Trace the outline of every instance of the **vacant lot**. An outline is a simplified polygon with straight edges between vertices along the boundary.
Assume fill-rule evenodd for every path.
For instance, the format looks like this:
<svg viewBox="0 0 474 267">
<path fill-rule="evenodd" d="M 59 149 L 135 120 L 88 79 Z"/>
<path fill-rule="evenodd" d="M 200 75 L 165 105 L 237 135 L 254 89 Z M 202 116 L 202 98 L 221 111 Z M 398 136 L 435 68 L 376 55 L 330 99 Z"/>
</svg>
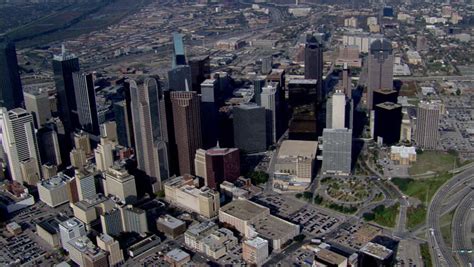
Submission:
<svg viewBox="0 0 474 267">
<path fill-rule="evenodd" d="M 443 173 L 448 171 L 452 169 L 457 163 L 457 157 L 454 155 L 448 153 L 431 151 L 426 151 L 417 155 L 417 160 L 409 170 L 409 175 L 414 175 L 423 174 L 429 172 Z"/>
<path fill-rule="evenodd" d="M 400 178 L 393 178 L 392 181 L 401 191 L 407 195 L 418 199 L 428 207 L 428 204 L 439 187 L 441 186 L 453 176 L 449 173 L 445 173 L 429 178 L 420 179 Z"/>
</svg>

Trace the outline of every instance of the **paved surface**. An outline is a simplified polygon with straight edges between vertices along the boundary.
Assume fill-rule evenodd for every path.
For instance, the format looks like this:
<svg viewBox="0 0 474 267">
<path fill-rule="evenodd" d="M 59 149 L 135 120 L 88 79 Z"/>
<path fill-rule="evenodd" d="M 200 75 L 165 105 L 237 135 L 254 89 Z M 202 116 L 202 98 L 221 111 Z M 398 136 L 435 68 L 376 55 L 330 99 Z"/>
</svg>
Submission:
<svg viewBox="0 0 474 267">
<path fill-rule="evenodd" d="M 453 250 L 456 254 L 462 266 L 469 266 L 469 264 L 473 262 L 473 258 L 471 253 L 468 253 L 468 251 L 472 251 L 472 243 L 470 238 L 472 223 L 471 216 L 472 218 L 472 212 L 471 210 L 474 205 L 473 198 L 474 200 L 474 192 L 471 188 L 471 191 L 461 202 L 456 210 L 452 223 L 453 243 Z"/>
<path fill-rule="evenodd" d="M 428 241 L 430 245 L 434 266 L 447 266 L 449 267 L 458 265 L 453 256 L 452 251 L 446 245 L 441 233 L 440 226 L 441 209 L 443 201 L 448 194 L 455 188 L 461 184 L 469 181 L 473 178 L 474 172 L 474 168 L 471 168 L 455 176 L 438 189 L 431 202 L 428 209 L 427 220 L 429 235 Z"/>
</svg>

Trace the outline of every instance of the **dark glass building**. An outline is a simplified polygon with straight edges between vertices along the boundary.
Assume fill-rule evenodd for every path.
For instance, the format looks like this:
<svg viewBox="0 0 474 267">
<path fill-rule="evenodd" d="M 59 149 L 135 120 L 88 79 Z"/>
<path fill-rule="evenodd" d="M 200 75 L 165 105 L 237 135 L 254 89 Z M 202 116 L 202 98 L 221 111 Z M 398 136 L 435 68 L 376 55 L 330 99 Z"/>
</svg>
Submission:
<svg viewBox="0 0 474 267">
<path fill-rule="evenodd" d="M 266 111 L 264 107 L 261 107 L 255 104 L 242 104 L 234 108 L 233 113 L 234 145 L 239 149 L 247 153 L 252 153 L 265 151 L 267 142 L 266 123 Z"/>
<path fill-rule="evenodd" d="M 375 106 L 382 103 L 388 102 L 397 103 L 398 101 L 398 92 L 394 90 L 390 89 L 377 89 L 379 90 L 374 90 L 373 95 L 373 105 Z"/>
<path fill-rule="evenodd" d="M 59 117 L 63 123 L 65 131 L 69 134 L 73 132 L 78 122 L 78 119 L 76 113 L 77 109 L 75 95 L 73 76 L 73 73 L 80 70 L 78 58 L 73 54 L 67 53 L 63 47 L 61 55 L 55 55 L 52 62 L 53 67 L 54 79 L 57 92 Z"/>
<path fill-rule="evenodd" d="M 192 90 L 201 93 L 201 85 L 205 80 L 210 78 L 211 71 L 210 68 L 210 60 L 209 56 L 202 56 L 200 57 L 194 57 L 189 59 L 189 65 L 191 69 L 192 86 Z"/>
<path fill-rule="evenodd" d="M 4 40 L 0 36 L 0 107 L 4 107 L 8 110 L 16 108 L 21 107 L 23 103 L 23 93 L 21 81 L 18 66 L 16 51 L 14 43 Z"/>
<path fill-rule="evenodd" d="M 96 98 L 94 86 L 93 74 L 91 73 L 85 74 L 87 73 L 74 72 L 73 75 L 74 88 L 76 101 L 78 119 L 82 130 L 94 135 L 99 135 L 100 131 L 99 126 L 98 116 L 96 102 Z"/>
<path fill-rule="evenodd" d="M 316 90 L 317 94 L 317 100 L 319 104 L 324 97 L 323 92 L 323 47 L 321 43 L 319 43 L 315 37 L 310 34 L 307 38 L 305 48 L 305 79 L 314 79 L 318 81 Z"/>
<path fill-rule="evenodd" d="M 375 106 L 374 121 L 374 139 L 383 138 L 383 144 L 390 145 L 397 143 L 400 139 L 402 116 L 403 118 L 401 105 L 390 102 L 385 102 Z"/>
<path fill-rule="evenodd" d="M 289 125 L 289 138 L 292 140 L 317 140 L 317 96 L 318 80 L 314 79 L 302 79 L 300 80 L 291 80 L 288 85 L 289 101 L 289 109 L 292 115 Z"/>
<path fill-rule="evenodd" d="M 114 103 L 113 108 L 116 123 L 117 127 L 117 135 L 118 143 L 123 146 L 128 147 L 132 147 L 133 145 L 132 138 L 133 140 L 133 129 L 131 117 L 129 117 L 127 110 L 127 103 L 126 100 Z"/>
<path fill-rule="evenodd" d="M 168 80 L 169 90 L 174 91 L 183 91 L 192 90 L 192 76 L 191 67 L 187 65 L 179 65 L 168 71 Z"/>
</svg>

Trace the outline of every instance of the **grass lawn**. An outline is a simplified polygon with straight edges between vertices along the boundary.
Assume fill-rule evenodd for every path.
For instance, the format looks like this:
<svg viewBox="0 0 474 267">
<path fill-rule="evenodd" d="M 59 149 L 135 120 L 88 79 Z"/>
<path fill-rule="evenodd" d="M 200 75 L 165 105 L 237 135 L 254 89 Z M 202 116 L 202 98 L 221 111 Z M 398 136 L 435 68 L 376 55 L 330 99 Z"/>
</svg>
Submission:
<svg viewBox="0 0 474 267">
<path fill-rule="evenodd" d="M 408 178 L 394 178 L 391 180 L 401 191 L 407 195 L 418 199 L 427 206 L 430 201 L 437 190 L 441 186 L 453 176 L 448 173 L 444 173 L 431 178 L 419 179 L 416 180 Z"/>
<path fill-rule="evenodd" d="M 382 226 L 393 228 L 396 224 L 396 220 L 399 213 L 399 204 L 398 204 L 388 207 L 383 206 L 385 205 L 380 205 L 373 209 L 370 215 L 365 215 L 364 218 L 365 219 L 369 221 L 372 221 Z"/>
<path fill-rule="evenodd" d="M 429 249 L 429 245 L 426 243 L 424 243 L 420 245 L 420 250 L 423 261 L 425 267 L 431 267 L 433 266 Z"/>
<path fill-rule="evenodd" d="M 420 224 L 425 222 L 426 218 L 427 210 L 426 206 L 425 206 L 421 204 L 416 207 L 409 207 L 407 210 L 407 220 L 406 225 L 408 229 L 411 229 Z"/>
<path fill-rule="evenodd" d="M 447 153 L 435 151 L 426 151 L 417 155 L 417 160 L 409 169 L 409 174 L 412 175 L 423 174 L 429 171 L 433 172 L 442 173 L 446 172 L 454 168 L 454 164 L 456 161 L 456 166 L 458 166 L 457 158 L 455 155 Z"/>
</svg>

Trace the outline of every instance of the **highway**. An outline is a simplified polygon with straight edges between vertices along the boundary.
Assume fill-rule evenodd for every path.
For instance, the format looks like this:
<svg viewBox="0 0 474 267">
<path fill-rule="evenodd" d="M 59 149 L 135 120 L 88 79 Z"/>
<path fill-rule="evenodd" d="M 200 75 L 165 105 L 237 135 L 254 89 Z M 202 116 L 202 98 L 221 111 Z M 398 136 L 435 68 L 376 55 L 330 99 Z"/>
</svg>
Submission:
<svg viewBox="0 0 474 267">
<path fill-rule="evenodd" d="M 468 266 L 473 261 L 472 254 L 467 252 L 472 250 L 472 244 L 470 240 L 471 228 L 472 223 L 471 218 L 472 213 L 471 210 L 474 205 L 473 201 L 474 197 L 474 192 L 471 188 L 471 191 L 462 201 L 459 205 L 454 215 L 452 223 L 453 243 L 453 250 L 456 254 L 462 266 Z"/>
<path fill-rule="evenodd" d="M 474 75 L 467 75 L 465 76 L 436 76 L 416 77 L 412 76 L 406 77 L 395 77 L 395 79 L 403 81 L 473 81 L 474 79 Z"/>
<path fill-rule="evenodd" d="M 440 221 L 442 205 L 445 198 L 454 189 L 460 185 L 471 180 L 474 174 L 474 168 L 471 168 L 455 176 L 438 189 L 431 202 L 428 208 L 427 220 L 428 232 L 428 240 L 433 261 L 434 266 L 445 266 L 449 267 L 458 265 L 453 256 L 452 251 L 447 247 L 440 230 Z"/>
</svg>

